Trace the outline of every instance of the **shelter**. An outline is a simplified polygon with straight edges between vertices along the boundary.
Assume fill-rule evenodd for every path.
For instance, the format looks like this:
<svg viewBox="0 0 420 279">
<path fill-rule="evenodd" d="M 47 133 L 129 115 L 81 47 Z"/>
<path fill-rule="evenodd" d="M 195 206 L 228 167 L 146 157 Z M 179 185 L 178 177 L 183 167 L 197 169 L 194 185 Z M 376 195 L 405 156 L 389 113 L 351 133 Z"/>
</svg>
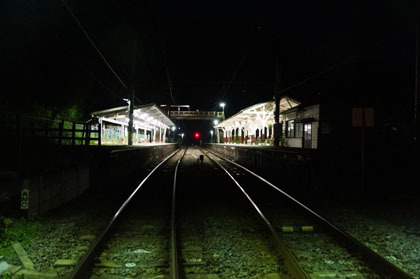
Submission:
<svg viewBox="0 0 420 279">
<path fill-rule="evenodd" d="M 234 144 L 259 145 L 269 145 L 273 144 L 274 127 L 274 114 L 275 106 L 274 101 L 269 101 L 256 104 L 242 110 L 213 127 L 216 129 L 217 143 Z M 319 117 L 319 105 L 301 108 L 300 102 L 288 97 L 283 97 L 280 101 L 280 111 L 281 137 L 280 142 L 282 146 L 288 147 L 317 148 L 317 138 L 315 134 L 317 134 Z"/>
<path fill-rule="evenodd" d="M 166 143 L 166 130 L 175 125 L 174 124 L 171 119 L 165 115 L 155 103 L 138 106 L 135 106 L 133 112 L 135 133 L 133 133 L 133 144 L 152 143 Z M 90 113 L 93 118 L 98 118 L 99 122 L 101 125 L 101 136 L 103 144 L 128 144 L 129 107 L 127 106 L 118 107 Z"/>
</svg>

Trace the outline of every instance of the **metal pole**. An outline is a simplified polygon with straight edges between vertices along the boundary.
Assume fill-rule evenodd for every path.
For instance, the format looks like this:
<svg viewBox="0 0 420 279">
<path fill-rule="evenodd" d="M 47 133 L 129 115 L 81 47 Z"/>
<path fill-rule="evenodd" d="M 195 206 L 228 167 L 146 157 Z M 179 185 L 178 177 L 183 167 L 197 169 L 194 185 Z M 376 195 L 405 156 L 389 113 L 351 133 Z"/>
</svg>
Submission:
<svg viewBox="0 0 420 279">
<path fill-rule="evenodd" d="M 361 191 L 364 192 L 366 191 L 365 186 L 365 108 L 363 105 L 362 110 L 362 118 L 361 137 Z"/>
<path fill-rule="evenodd" d="M 134 110 L 135 87 L 135 69 L 136 65 L 137 41 L 135 37 L 133 47 L 133 54 L 132 75 L 132 92 L 130 101 L 129 106 L 129 115 L 128 136 L 128 145 L 133 145 L 133 141 L 132 136 L 133 138 L 134 122 L 134 118 L 133 114 Z"/>
<path fill-rule="evenodd" d="M 417 18 L 416 39 L 416 55 L 415 60 L 416 58 L 415 65 L 415 80 L 414 101 L 414 140 L 415 150 L 418 150 L 418 145 L 420 134 L 420 130 L 418 116 L 418 100 L 419 88 L 418 84 L 419 80 L 419 44 L 420 22 L 420 12 L 418 12 L 417 14 Z"/>
<path fill-rule="evenodd" d="M 277 55 L 276 59 L 275 76 L 275 88 L 274 101 L 275 103 L 274 120 L 273 128 L 274 132 L 274 146 L 277 147 L 280 145 L 281 130 L 280 127 L 280 106 L 279 85 L 279 77 L 280 73 L 279 68 L 279 59 Z"/>
</svg>

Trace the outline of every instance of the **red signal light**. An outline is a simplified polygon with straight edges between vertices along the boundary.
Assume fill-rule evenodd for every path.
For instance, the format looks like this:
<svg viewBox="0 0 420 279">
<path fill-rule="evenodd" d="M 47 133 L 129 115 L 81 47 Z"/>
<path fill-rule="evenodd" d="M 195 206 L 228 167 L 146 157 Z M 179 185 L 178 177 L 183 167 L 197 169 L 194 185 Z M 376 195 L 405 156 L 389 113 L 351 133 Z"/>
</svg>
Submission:
<svg viewBox="0 0 420 279">
<path fill-rule="evenodd" d="M 197 140 L 200 136 L 200 135 L 197 131 L 194 135 L 196 139 L 197 137 Z"/>
</svg>

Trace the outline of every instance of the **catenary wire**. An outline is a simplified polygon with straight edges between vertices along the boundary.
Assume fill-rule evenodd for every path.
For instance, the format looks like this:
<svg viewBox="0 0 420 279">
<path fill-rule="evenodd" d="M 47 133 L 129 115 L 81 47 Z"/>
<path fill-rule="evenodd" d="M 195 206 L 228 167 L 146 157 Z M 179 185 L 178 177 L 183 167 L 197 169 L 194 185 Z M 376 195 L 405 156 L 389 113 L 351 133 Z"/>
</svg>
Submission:
<svg viewBox="0 0 420 279">
<path fill-rule="evenodd" d="M 66 1 L 67 0 L 61 0 L 61 1 L 72 17 L 75 21 L 82 32 L 97 52 L 98 54 L 106 65 L 114 75 L 119 81 L 126 90 L 128 90 L 128 86 L 124 83 L 117 73 L 113 68 L 99 49 L 89 35 L 86 30 L 78 19 L 74 12 L 73 12 L 71 8 Z"/>
</svg>

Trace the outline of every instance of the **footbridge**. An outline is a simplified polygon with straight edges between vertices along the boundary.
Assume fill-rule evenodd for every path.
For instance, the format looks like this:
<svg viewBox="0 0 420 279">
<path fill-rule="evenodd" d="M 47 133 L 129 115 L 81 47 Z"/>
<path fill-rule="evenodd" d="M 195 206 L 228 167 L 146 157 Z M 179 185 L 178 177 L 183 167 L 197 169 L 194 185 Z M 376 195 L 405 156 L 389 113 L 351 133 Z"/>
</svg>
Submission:
<svg viewBox="0 0 420 279">
<path fill-rule="evenodd" d="M 223 120 L 224 118 L 224 112 L 216 111 L 170 111 L 170 117 L 171 119 L 180 120 L 212 120 L 216 119 Z"/>
</svg>

